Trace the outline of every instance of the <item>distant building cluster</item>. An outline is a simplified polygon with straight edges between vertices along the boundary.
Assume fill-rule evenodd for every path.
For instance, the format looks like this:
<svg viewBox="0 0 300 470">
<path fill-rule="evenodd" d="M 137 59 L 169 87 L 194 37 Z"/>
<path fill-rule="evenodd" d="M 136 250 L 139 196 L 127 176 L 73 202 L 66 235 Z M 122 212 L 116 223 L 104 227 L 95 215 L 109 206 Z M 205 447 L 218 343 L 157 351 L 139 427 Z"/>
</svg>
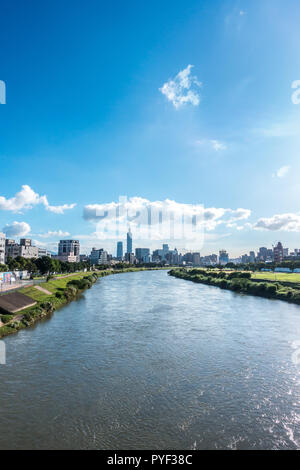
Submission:
<svg viewBox="0 0 300 470">
<path fill-rule="evenodd" d="M 279 242 L 271 248 L 264 247 L 260 247 L 257 253 L 252 251 L 237 258 L 230 258 L 229 253 L 224 249 L 220 250 L 218 255 L 214 254 L 201 256 L 200 251 L 180 253 L 176 248 L 170 249 L 168 244 L 163 244 L 161 249 L 156 249 L 151 253 L 150 248 L 144 247 L 138 247 L 133 250 L 133 237 L 129 228 L 126 239 L 126 251 L 124 252 L 123 241 L 118 241 L 116 248 L 116 256 L 112 256 L 103 248 L 92 248 L 90 255 L 80 254 L 80 244 L 79 240 L 60 240 L 58 244 L 58 254 L 51 254 L 47 249 L 34 246 L 31 239 L 21 238 L 18 244 L 15 240 L 6 238 L 5 233 L 0 233 L 0 264 L 5 264 L 9 258 L 13 259 L 19 256 L 27 259 L 48 256 L 63 262 L 76 263 L 83 261 L 95 266 L 100 265 L 110 265 L 119 263 L 138 264 L 158 263 L 168 265 L 197 266 L 212 266 L 219 265 L 226 266 L 229 262 L 236 265 L 262 262 L 266 264 L 271 263 L 280 263 L 283 261 L 300 261 L 300 249 L 289 250 L 289 248 L 284 248 L 281 242 Z"/>
<path fill-rule="evenodd" d="M 289 250 L 289 248 L 284 248 L 281 242 L 279 242 L 271 248 L 263 247 L 259 248 L 259 250 L 256 255 L 252 250 L 249 255 L 245 254 L 239 260 L 240 263 L 253 263 L 258 262 L 273 263 L 280 263 L 283 261 L 295 261 L 300 260 L 300 249 L 295 249 L 292 251 Z"/>
<path fill-rule="evenodd" d="M 21 238 L 18 244 L 14 239 L 6 238 L 5 234 L 0 232 L 0 264 L 5 264 L 9 258 L 16 258 L 20 256 L 26 259 L 37 258 L 44 256 L 51 256 L 49 251 L 44 248 L 33 246 L 31 239 L 25 238 Z"/>
</svg>

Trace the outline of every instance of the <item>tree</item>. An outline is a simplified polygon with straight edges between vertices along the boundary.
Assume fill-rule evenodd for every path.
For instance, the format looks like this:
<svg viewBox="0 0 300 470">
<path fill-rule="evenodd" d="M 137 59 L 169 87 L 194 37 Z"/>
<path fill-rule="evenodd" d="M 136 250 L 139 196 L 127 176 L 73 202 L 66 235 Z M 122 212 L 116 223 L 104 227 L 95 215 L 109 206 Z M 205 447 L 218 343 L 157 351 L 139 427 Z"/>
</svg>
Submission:
<svg viewBox="0 0 300 470">
<path fill-rule="evenodd" d="M 54 267 L 52 261 L 53 261 L 50 257 L 46 256 L 42 256 L 44 257 L 38 258 L 35 262 L 37 267 L 40 273 L 44 275 L 45 274 L 49 274 L 53 272 L 54 272 Z"/>
</svg>

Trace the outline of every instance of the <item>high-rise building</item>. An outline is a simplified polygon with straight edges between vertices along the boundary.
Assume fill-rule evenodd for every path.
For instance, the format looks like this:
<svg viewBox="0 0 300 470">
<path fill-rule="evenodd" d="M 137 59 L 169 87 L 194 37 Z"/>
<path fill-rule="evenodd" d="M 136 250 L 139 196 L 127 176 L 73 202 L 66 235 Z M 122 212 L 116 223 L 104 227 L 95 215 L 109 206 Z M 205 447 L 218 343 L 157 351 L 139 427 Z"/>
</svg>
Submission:
<svg viewBox="0 0 300 470">
<path fill-rule="evenodd" d="M 19 245 L 12 239 L 6 239 L 5 242 L 5 257 L 7 262 L 8 258 L 17 258 L 15 257 L 19 256 Z"/>
<path fill-rule="evenodd" d="M 123 256 L 123 242 L 119 241 L 117 244 L 117 258 L 120 260 L 122 260 Z"/>
<path fill-rule="evenodd" d="M 103 249 L 99 249 L 93 248 L 90 255 L 90 261 L 91 265 L 95 265 L 108 264 L 108 253 Z"/>
<path fill-rule="evenodd" d="M 196 253 L 198 252 L 194 253 L 193 254 L 193 265 L 198 266 L 200 265 L 201 261 L 200 253 Z"/>
<path fill-rule="evenodd" d="M 20 241 L 20 246 L 24 246 L 27 247 L 32 246 L 32 240 L 30 239 L 21 238 Z"/>
<path fill-rule="evenodd" d="M 148 248 L 136 248 L 135 251 L 135 255 L 137 260 L 141 263 L 149 263 L 150 261 L 150 249 Z"/>
<path fill-rule="evenodd" d="M 127 233 L 127 253 L 132 253 L 132 234 L 129 228 L 129 231 Z"/>
<path fill-rule="evenodd" d="M 39 250 L 38 247 L 32 245 L 32 243 L 31 239 L 22 239 L 20 240 L 20 244 L 16 243 L 15 240 L 10 239 L 6 239 L 5 244 L 5 249 L 6 261 L 9 257 L 14 258 L 18 256 L 28 259 L 34 258 L 38 258 L 39 254 Z"/>
<path fill-rule="evenodd" d="M 78 240 L 60 240 L 59 244 L 58 245 L 58 259 L 62 261 L 75 262 L 79 262 L 80 260 L 80 244 Z"/>
<path fill-rule="evenodd" d="M 164 255 L 169 251 L 169 245 L 167 244 L 163 244 L 163 250 L 162 248 Z"/>
<path fill-rule="evenodd" d="M 163 257 L 163 250 L 157 249 L 158 250 L 154 250 L 152 254 L 152 260 L 153 262 L 157 262 L 157 263 L 161 261 L 162 261 Z"/>
<path fill-rule="evenodd" d="M 283 256 L 284 250 L 281 242 L 278 242 L 276 246 L 273 249 L 274 258 L 274 262 L 278 263 L 282 262 L 283 258 Z"/>
<path fill-rule="evenodd" d="M 129 262 L 131 264 L 135 264 L 136 260 L 136 258 L 134 254 L 132 253 L 126 253 L 125 256 L 125 261 Z"/>
<path fill-rule="evenodd" d="M 229 261 L 229 256 L 227 252 L 225 251 L 227 250 L 221 250 L 219 253 L 219 263 L 222 265 L 226 265 Z"/>
<path fill-rule="evenodd" d="M 5 262 L 5 243 L 6 237 L 4 233 L 0 232 L 0 264 L 4 264 Z"/>
<path fill-rule="evenodd" d="M 263 247 L 259 248 L 258 256 L 259 260 L 263 261 L 267 261 L 266 260 L 268 256 L 268 249 L 266 247 Z"/>
</svg>

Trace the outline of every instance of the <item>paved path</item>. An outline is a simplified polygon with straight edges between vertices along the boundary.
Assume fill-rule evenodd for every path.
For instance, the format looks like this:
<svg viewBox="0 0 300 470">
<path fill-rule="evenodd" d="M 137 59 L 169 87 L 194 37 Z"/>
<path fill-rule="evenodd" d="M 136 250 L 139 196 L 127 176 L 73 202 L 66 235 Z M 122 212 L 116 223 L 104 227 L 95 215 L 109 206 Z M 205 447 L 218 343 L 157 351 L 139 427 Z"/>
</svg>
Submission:
<svg viewBox="0 0 300 470">
<path fill-rule="evenodd" d="M 40 287 L 42 286 L 37 285 L 33 287 L 36 287 L 34 288 L 48 295 L 52 295 L 52 293 L 44 288 Z"/>
</svg>

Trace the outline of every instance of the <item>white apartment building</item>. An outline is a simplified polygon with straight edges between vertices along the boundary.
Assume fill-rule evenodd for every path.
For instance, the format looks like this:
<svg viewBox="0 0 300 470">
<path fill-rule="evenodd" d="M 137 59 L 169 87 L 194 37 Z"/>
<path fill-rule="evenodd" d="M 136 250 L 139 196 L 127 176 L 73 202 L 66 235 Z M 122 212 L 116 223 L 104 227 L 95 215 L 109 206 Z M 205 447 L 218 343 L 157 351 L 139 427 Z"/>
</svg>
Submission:
<svg viewBox="0 0 300 470">
<path fill-rule="evenodd" d="M 5 241 L 6 237 L 4 233 L 0 232 L 0 264 L 5 264 Z"/>
<path fill-rule="evenodd" d="M 18 256 L 29 259 L 32 258 L 38 258 L 38 247 L 32 246 L 32 242 L 31 239 L 20 239 L 20 244 L 16 243 L 15 240 L 10 239 L 6 239 L 5 244 L 5 253 L 6 261 L 8 257 L 15 258 Z"/>
</svg>

